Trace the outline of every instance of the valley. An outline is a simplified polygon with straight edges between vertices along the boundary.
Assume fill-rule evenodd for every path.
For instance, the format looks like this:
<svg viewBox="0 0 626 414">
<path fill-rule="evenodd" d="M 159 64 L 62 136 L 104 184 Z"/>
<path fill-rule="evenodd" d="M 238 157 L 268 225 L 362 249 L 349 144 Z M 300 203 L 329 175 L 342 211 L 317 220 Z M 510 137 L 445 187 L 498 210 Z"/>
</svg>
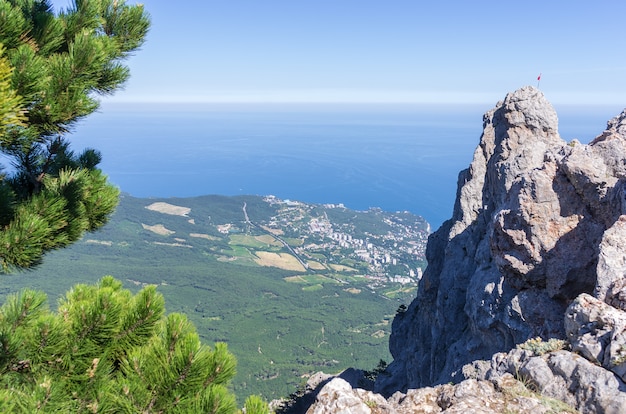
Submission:
<svg viewBox="0 0 626 414">
<path fill-rule="evenodd" d="M 116 213 L 105 227 L 72 246 L 47 255 L 42 265 L 31 271 L 8 275 L 0 279 L 2 297 L 23 287 L 38 288 L 48 293 L 50 306 L 75 283 L 93 283 L 106 274 L 114 275 L 133 291 L 151 283 L 165 296 L 167 312 L 183 312 L 194 322 L 203 341 L 210 345 L 218 341 L 226 342 L 238 360 L 238 371 L 233 386 L 239 397 L 260 392 L 267 399 L 288 395 L 312 373 L 321 370 L 331 372 L 350 367 L 372 369 L 381 360 L 390 360 L 387 345 L 391 322 L 399 306 L 410 302 L 415 295 L 417 283 L 425 266 L 424 250 L 429 231 L 428 225 L 422 218 L 407 212 L 390 213 L 374 208 L 364 211 L 351 210 L 340 204 L 315 205 L 268 196 L 207 196 L 191 198 L 145 199 L 123 195 Z"/>
</svg>

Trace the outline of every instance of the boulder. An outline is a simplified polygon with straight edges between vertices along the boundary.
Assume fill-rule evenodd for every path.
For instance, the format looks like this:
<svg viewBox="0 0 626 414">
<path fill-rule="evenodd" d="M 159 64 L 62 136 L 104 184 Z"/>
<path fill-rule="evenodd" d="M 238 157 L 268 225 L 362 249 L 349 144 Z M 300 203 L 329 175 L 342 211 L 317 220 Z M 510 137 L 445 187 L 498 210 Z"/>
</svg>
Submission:
<svg viewBox="0 0 626 414">
<path fill-rule="evenodd" d="M 626 381 L 626 312 L 615 308 L 587 294 L 582 294 L 570 304 L 567 310 L 565 322 L 566 333 L 573 350 L 579 353 L 587 359 L 602 366 L 618 375 L 622 381 Z"/>
<path fill-rule="evenodd" d="M 568 412 L 574 412 L 569 407 L 557 401 L 540 395 L 532 391 L 510 374 L 499 375 L 494 381 L 471 379 L 465 380 L 456 385 L 448 384 L 409 390 L 405 393 L 397 392 L 387 400 L 380 394 L 352 387 L 348 382 L 338 377 L 331 380 L 319 391 L 313 404 L 308 407 L 307 414 L 343 413 L 348 414 L 401 414 L 466 413 L 499 414 L 507 412 L 534 414 Z"/>
<path fill-rule="evenodd" d="M 496 382 L 511 375 L 523 381 L 527 387 L 544 396 L 559 400 L 583 413 L 595 413 L 618 414 L 623 413 L 626 406 L 626 389 L 623 382 L 613 373 L 589 361 L 580 355 L 564 350 L 548 352 L 538 355 L 534 352 L 522 349 L 516 349 L 506 353 L 499 353 L 492 356 L 491 367 L 485 377 L 491 381 Z"/>
</svg>

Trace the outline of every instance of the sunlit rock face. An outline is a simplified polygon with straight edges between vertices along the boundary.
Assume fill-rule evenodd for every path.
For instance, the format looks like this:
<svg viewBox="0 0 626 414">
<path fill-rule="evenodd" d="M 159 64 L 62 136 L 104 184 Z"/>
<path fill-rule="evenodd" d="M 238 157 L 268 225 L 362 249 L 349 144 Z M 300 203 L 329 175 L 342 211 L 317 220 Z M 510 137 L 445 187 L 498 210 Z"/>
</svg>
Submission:
<svg viewBox="0 0 626 414">
<path fill-rule="evenodd" d="M 540 91 L 530 86 L 511 93 L 484 116 L 484 130 L 470 167 L 459 174 L 457 196 L 452 217 L 430 236 L 427 249 L 428 266 L 420 282 L 417 297 L 406 310 L 400 309 L 393 322 L 390 348 L 394 360 L 373 384 L 352 370 L 310 386 L 304 409 L 279 412 L 327 413 L 342 412 L 367 413 L 424 413 L 495 412 L 545 413 L 570 409 L 556 406 L 549 397 L 585 413 L 623 413 L 626 400 L 626 111 L 608 122 L 607 129 L 586 146 L 576 141 L 566 143 L 559 137 L 557 114 Z M 537 392 L 529 394 L 526 384 Z"/>
<path fill-rule="evenodd" d="M 609 122 L 606 130 L 588 145 L 563 141 L 558 134 L 558 119 L 555 110 L 537 88 L 525 87 L 510 94 L 484 115 L 484 129 L 470 167 L 459 174 L 457 195 L 453 216 L 430 236 L 427 251 L 428 266 L 420 283 L 417 297 L 405 312 L 398 314 L 394 321 L 390 349 L 394 359 L 386 373 L 377 379 L 375 390 L 386 395 L 398 391 L 462 380 L 462 366 L 476 360 L 490 360 L 493 354 L 507 351 L 531 338 L 566 338 L 564 319 L 566 309 L 579 294 L 586 293 L 622 311 L 626 309 L 626 219 L 625 179 L 626 175 L 626 111 Z"/>
</svg>

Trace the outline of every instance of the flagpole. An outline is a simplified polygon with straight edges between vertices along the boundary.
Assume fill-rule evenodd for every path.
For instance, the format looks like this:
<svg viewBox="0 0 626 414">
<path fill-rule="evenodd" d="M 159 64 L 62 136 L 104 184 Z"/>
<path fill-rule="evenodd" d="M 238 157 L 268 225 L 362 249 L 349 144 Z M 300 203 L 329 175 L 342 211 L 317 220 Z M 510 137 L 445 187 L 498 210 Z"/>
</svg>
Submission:
<svg viewBox="0 0 626 414">
<path fill-rule="evenodd" d="M 539 88 L 539 86 L 541 78 L 541 72 L 537 78 L 537 88 Z"/>
</svg>

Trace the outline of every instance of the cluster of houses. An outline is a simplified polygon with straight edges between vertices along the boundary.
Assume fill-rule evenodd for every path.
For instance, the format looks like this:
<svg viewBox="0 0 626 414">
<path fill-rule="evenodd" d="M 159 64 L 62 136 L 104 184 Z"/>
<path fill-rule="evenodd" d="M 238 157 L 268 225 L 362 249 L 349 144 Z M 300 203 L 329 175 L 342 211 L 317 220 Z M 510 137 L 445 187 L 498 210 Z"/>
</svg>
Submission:
<svg viewBox="0 0 626 414">
<path fill-rule="evenodd" d="M 273 196 L 266 196 L 265 201 L 269 203 L 281 205 L 280 214 L 270 222 L 268 226 L 278 228 L 297 227 L 301 235 L 307 241 L 295 250 L 301 254 L 341 250 L 342 254 L 365 263 L 369 265 L 370 276 L 376 279 L 384 279 L 389 282 L 406 284 L 418 281 L 422 275 L 422 268 L 425 264 L 425 250 L 428 234 L 428 230 L 422 227 L 418 228 L 414 223 L 404 223 L 402 218 L 395 217 L 382 219 L 392 230 L 384 234 L 367 234 L 367 239 L 355 237 L 347 231 L 345 227 L 337 223 L 332 223 L 327 214 L 318 215 L 314 216 L 307 214 L 307 204 L 295 201 L 281 200 Z M 327 204 L 322 206 L 326 209 L 340 208 L 345 209 L 344 204 Z"/>
</svg>

